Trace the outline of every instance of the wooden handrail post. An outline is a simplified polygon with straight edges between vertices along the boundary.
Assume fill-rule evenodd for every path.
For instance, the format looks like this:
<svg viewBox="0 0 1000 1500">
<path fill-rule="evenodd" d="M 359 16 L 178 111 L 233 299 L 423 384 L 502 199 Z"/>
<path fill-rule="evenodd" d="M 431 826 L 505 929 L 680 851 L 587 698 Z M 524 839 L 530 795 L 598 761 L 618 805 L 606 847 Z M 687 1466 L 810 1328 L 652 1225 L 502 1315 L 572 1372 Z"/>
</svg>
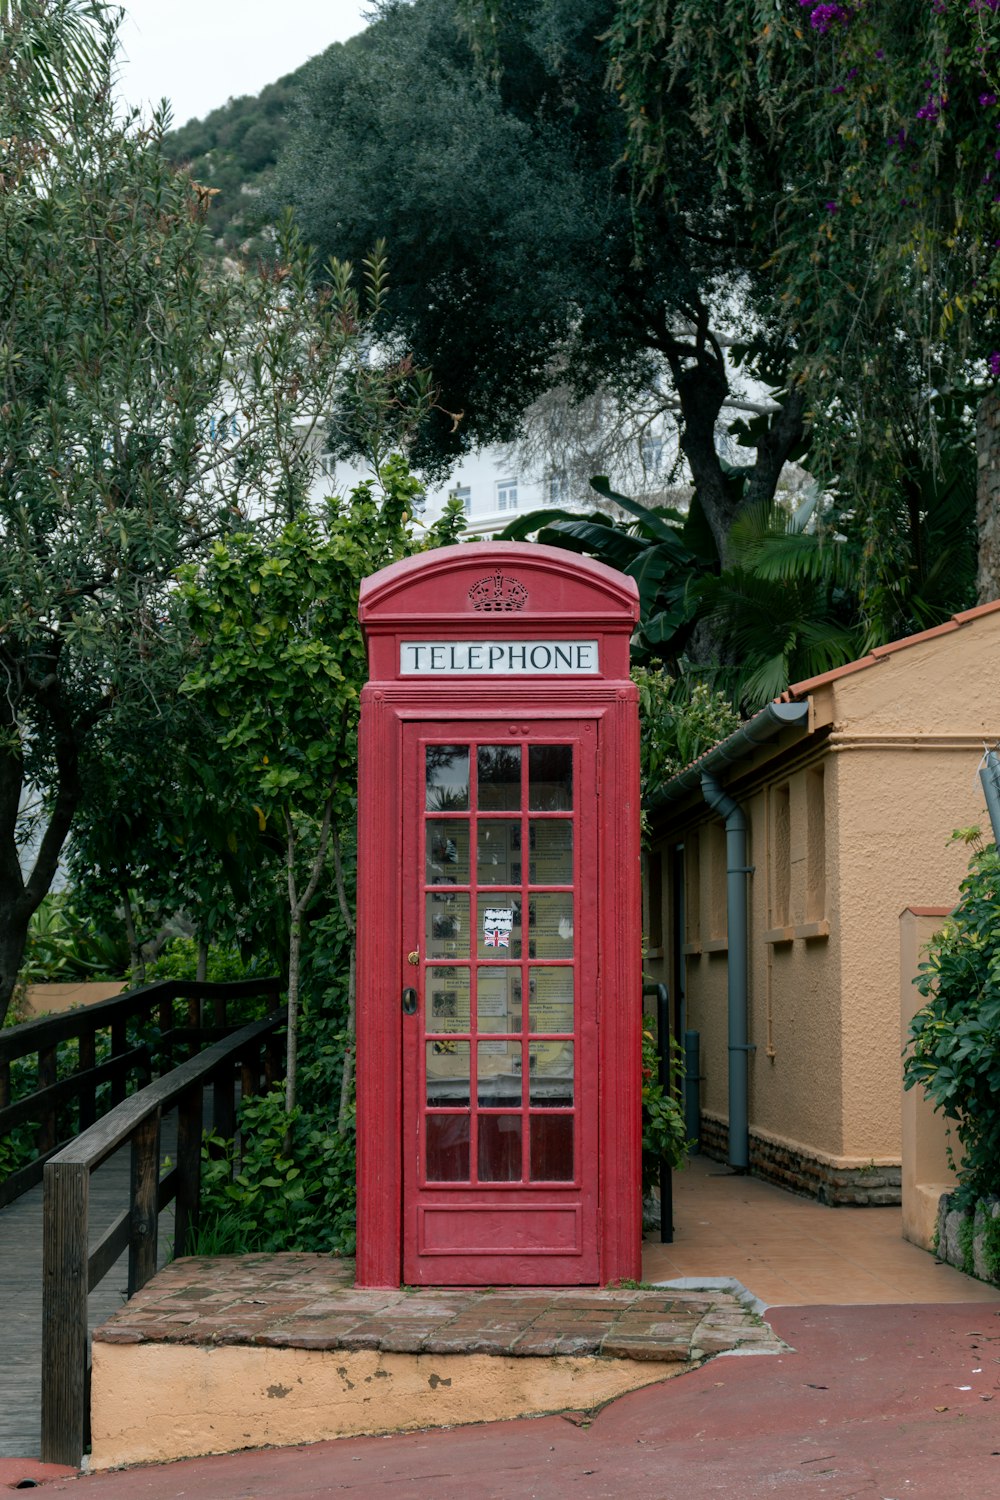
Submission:
<svg viewBox="0 0 1000 1500">
<path fill-rule="evenodd" d="M 37 1148 L 41 1156 L 54 1149 L 57 1143 L 56 1105 L 48 1102 L 42 1109 L 37 1136 Z M 37 1067 L 37 1085 L 39 1089 L 49 1088 L 57 1082 L 57 1047 L 49 1047 L 39 1051 Z"/>
<path fill-rule="evenodd" d="M 192 1033 L 188 1046 L 188 1057 L 196 1056 L 200 1046 L 200 1031 L 203 1024 L 203 1003 L 197 996 L 189 995 L 187 1002 L 187 1024 Z"/>
<path fill-rule="evenodd" d="M 235 1067 L 232 1061 L 217 1071 L 213 1081 L 213 1130 L 225 1139 L 231 1139 L 235 1131 Z"/>
<path fill-rule="evenodd" d="M 158 1244 L 158 1193 L 160 1158 L 161 1114 L 158 1110 L 136 1126 L 131 1141 L 131 1190 L 129 1248 L 128 1297 L 132 1296 L 156 1273 Z"/>
<path fill-rule="evenodd" d="M 244 1051 L 241 1061 L 241 1100 L 247 1100 L 258 1094 L 261 1072 L 260 1046 L 258 1041 Z"/>
<path fill-rule="evenodd" d="M 111 1024 L 111 1052 L 112 1058 L 118 1057 L 126 1051 L 127 1043 L 126 1023 L 124 1017 L 116 1017 Z M 112 1074 L 110 1086 L 110 1096 L 112 1104 L 121 1103 L 126 1096 L 126 1074 L 124 1064 Z"/>
<path fill-rule="evenodd" d="M 94 1123 L 97 1117 L 96 1110 L 97 1091 L 95 1083 L 91 1082 L 89 1086 L 83 1087 L 79 1095 L 79 1128 L 81 1132 Z M 79 1065 L 81 1072 L 95 1067 L 96 1061 L 96 1034 L 94 1029 L 81 1031 L 79 1039 Z"/>
<path fill-rule="evenodd" d="M 79 1466 L 83 1452 L 86 1417 L 88 1253 L 89 1167 L 84 1163 L 51 1162 L 46 1165 L 43 1219 L 43 1273 L 41 1451 L 42 1462 Z"/>
<path fill-rule="evenodd" d="M 280 1045 L 273 1035 L 268 1035 L 265 1041 L 264 1056 L 264 1091 L 268 1092 L 281 1075 L 282 1057 Z"/>
<path fill-rule="evenodd" d="M 175 1206 L 175 1255 L 179 1257 L 191 1252 L 190 1246 L 197 1231 L 199 1214 L 201 1147 L 203 1104 L 202 1082 L 198 1081 L 187 1089 L 178 1101 L 177 1154 L 178 1185 Z"/>
</svg>

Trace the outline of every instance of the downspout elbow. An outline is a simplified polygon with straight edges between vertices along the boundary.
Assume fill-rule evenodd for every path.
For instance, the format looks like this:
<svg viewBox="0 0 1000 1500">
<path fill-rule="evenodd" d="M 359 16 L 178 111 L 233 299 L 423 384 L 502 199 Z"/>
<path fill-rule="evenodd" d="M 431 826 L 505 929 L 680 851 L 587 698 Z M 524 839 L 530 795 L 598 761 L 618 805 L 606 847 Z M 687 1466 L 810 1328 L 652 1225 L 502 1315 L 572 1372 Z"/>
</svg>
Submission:
<svg viewBox="0 0 1000 1500">
<path fill-rule="evenodd" d="M 725 819 L 728 831 L 745 833 L 747 829 L 746 815 L 743 809 L 724 789 L 714 774 L 706 771 L 701 774 L 701 786 L 704 799 L 712 809 Z"/>
</svg>

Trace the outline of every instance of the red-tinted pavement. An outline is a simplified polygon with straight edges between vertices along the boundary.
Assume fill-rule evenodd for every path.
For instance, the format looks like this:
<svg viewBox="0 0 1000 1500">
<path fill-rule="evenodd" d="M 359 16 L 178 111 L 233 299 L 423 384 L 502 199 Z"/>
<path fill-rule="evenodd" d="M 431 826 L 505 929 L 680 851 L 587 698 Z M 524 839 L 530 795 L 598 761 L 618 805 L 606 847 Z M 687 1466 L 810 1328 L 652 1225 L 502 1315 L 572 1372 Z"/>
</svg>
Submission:
<svg viewBox="0 0 1000 1500">
<path fill-rule="evenodd" d="M 373 1439 L 353 1439 L 288 1450 L 259 1451 L 106 1475 L 52 1480 L 45 1493 L 80 1500 L 312 1500 L 319 1496 L 390 1497 L 394 1500 L 571 1500 L 696 1500 L 717 1496 L 743 1500 L 774 1496 L 879 1497 L 883 1500 L 987 1500 L 1000 1495 L 1000 1312 L 994 1304 L 779 1308 L 767 1317 L 796 1353 L 714 1359 L 698 1371 L 628 1396 L 606 1408 L 586 1427 L 558 1417 Z"/>
</svg>

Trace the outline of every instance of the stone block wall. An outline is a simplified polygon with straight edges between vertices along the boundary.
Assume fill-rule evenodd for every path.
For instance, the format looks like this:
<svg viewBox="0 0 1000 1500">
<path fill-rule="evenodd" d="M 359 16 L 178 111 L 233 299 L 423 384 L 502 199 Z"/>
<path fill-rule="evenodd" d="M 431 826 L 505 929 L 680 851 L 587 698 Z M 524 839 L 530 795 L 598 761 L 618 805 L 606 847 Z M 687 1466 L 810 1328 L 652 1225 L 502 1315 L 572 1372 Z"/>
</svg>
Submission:
<svg viewBox="0 0 1000 1500">
<path fill-rule="evenodd" d="M 956 1209 L 953 1195 L 943 1194 L 939 1203 L 937 1258 L 987 1282 L 1000 1285 L 1000 1199 L 993 1197 L 980 1200 L 973 1211 Z"/>
<path fill-rule="evenodd" d="M 788 1190 L 810 1197 L 830 1206 L 898 1206 L 901 1201 L 901 1169 L 899 1165 L 852 1168 L 839 1168 L 797 1149 L 761 1137 L 750 1130 L 750 1174 Z M 709 1158 L 725 1161 L 728 1153 L 728 1128 L 726 1122 L 703 1114 L 701 1120 L 700 1148 Z"/>
</svg>

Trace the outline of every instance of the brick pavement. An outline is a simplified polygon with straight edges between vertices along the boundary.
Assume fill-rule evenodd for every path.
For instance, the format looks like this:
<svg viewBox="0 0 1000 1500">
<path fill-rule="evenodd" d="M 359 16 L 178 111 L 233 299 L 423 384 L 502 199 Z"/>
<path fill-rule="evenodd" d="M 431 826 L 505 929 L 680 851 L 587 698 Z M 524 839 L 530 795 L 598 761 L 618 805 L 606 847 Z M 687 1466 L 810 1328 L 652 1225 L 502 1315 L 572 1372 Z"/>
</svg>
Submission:
<svg viewBox="0 0 1000 1500">
<path fill-rule="evenodd" d="M 274 1348 L 369 1350 L 398 1353 L 511 1355 L 528 1357 L 581 1356 L 696 1363 L 721 1352 L 776 1353 L 786 1348 L 781 1339 L 731 1292 L 718 1290 L 678 1291 L 664 1288 L 364 1289 L 353 1286 L 353 1262 L 316 1254 L 287 1253 L 236 1257 L 186 1257 L 171 1263 L 94 1333 L 94 1341 L 112 1344 L 174 1343 L 203 1345 L 242 1344 Z"/>
</svg>

